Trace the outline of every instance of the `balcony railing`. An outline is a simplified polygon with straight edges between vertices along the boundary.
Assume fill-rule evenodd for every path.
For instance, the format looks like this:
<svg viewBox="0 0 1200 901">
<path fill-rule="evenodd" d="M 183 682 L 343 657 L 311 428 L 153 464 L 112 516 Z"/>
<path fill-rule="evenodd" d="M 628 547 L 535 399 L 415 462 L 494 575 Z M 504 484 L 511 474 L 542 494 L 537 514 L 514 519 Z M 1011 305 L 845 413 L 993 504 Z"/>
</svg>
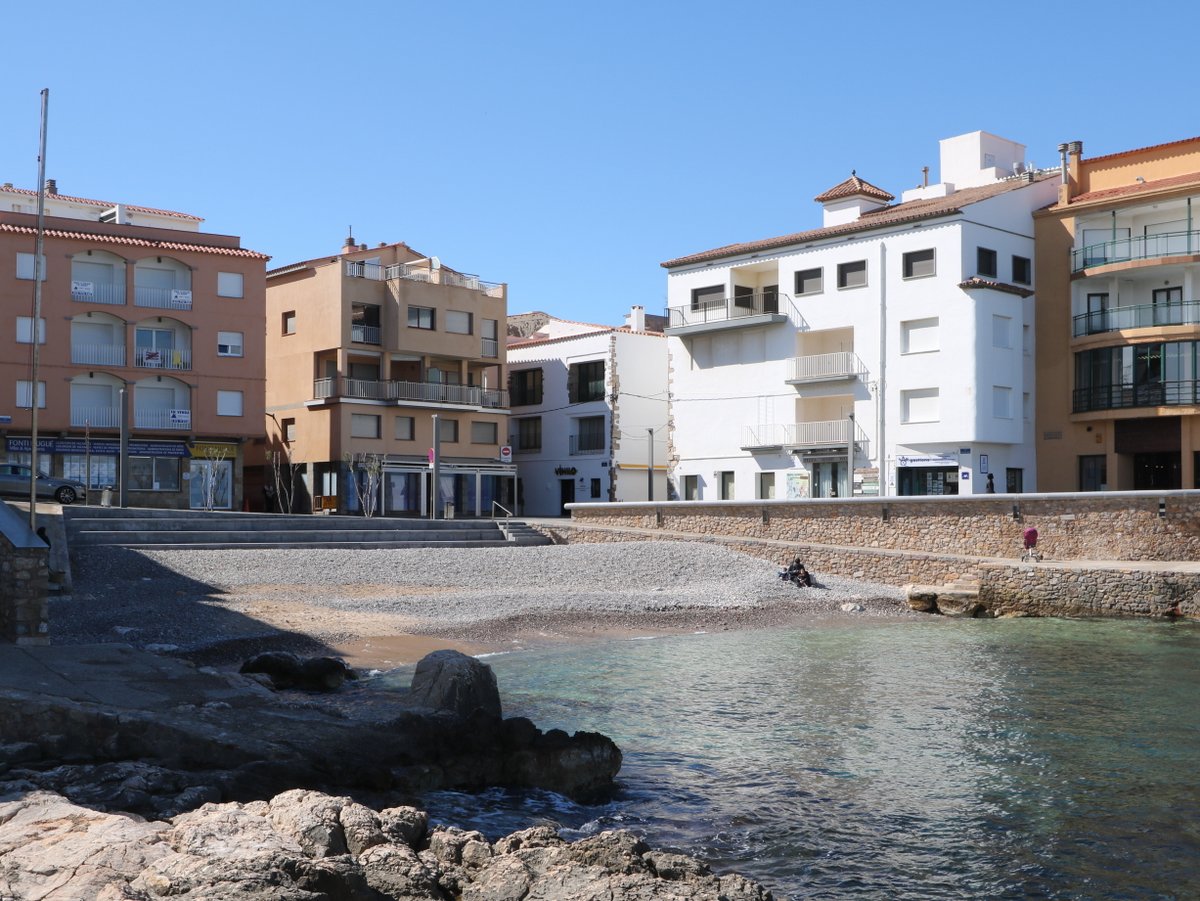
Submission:
<svg viewBox="0 0 1200 901">
<path fill-rule="evenodd" d="M 767 448 L 774 447 L 797 448 L 837 448 L 846 447 L 851 435 L 850 420 L 840 420 L 752 426 L 744 429 L 742 448 Z M 855 422 L 853 435 L 856 445 L 866 444 L 867 436 Z"/>
<path fill-rule="evenodd" d="M 731 321 L 749 317 L 780 313 L 781 305 L 781 295 L 774 293 L 756 293 L 668 308 L 668 328 L 677 328 L 712 323 Z"/>
<path fill-rule="evenodd" d="M 79 344 L 73 343 L 71 347 L 71 363 L 104 366 L 124 366 L 126 362 L 126 346 L 119 344 Z"/>
<path fill-rule="evenodd" d="M 120 427 L 120 409 L 116 406 L 71 406 L 71 423 L 72 427 L 116 428 Z"/>
<path fill-rule="evenodd" d="M 353 342 L 376 345 L 381 345 L 381 328 L 377 326 L 373 326 L 357 324 L 352 324 L 351 331 L 351 338 Z"/>
<path fill-rule="evenodd" d="M 1140 384 L 1124 383 L 1076 389 L 1073 393 L 1073 412 L 1077 413 L 1151 406 L 1190 406 L 1200 404 L 1200 380 L 1178 380 Z"/>
<path fill-rule="evenodd" d="M 485 338 L 481 338 L 481 356 L 485 358 L 498 358 L 498 343 L 497 339 Z"/>
<path fill-rule="evenodd" d="M 377 263 L 370 263 L 363 261 L 345 261 L 345 273 L 346 277 L 365 278 L 371 280 L 382 280 L 384 267 Z"/>
<path fill-rule="evenodd" d="M 160 349 L 136 348 L 134 356 L 134 366 L 138 368 L 146 368 L 176 370 L 191 370 L 191 358 L 190 349 Z"/>
<path fill-rule="evenodd" d="M 81 302 L 106 305 L 125 305 L 125 285 L 122 281 L 109 283 L 72 280 L 72 300 Z"/>
<path fill-rule="evenodd" d="M 387 266 L 382 277 L 386 279 L 404 279 L 429 283 L 462 287 L 480 291 L 490 297 L 501 297 L 503 293 L 503 284 L 483 281 L 476 275 L 455 272 L 442 268 L 432 268 L 428 262 L 422 261 L 415 263 L 404 263 Z"/>
<path fill-rule="evenodd" d="M 790 360 L 788 381 L 792 383 L 803 383 L 846 380 L 864 377 L 867 373 L 867 368 L 854 352 L 835 352 L 830 353 L 797 357 Z"/>
<path fill-rule="evenodd" d="M 606 449 L 604 436 L 569 435 L 569 456 L 604 454 Z"/>
<path fill-rule="evenodd" d="M 1177 325 L 1200 325 L 1200 302 L 1190 301 L 1181 303 L 1142 304 L 1116 307 L 1077 315 L 1073 319 L 1073 337 L 1127 329 Z"/>
<path fill-rule="evenodd" d="M 441 383 L 368 380 L 339 377 L 317 379 L 314 383 L 314 398 L 323 399 L 341 397 L 401 402 L 421 402 L 489 408 L 506 408 L 508 404 L 508 391 Z"/>
<path fill-rule="evenodd" d="M 134 428 L 149 429 L 191 429 L 191 412 L 187 409 L 153 410 L 134 409 Z"/>
<path fill-rule="evenodd" d="M 135 286 L 134 295 L 135 306 L 149 308 L 179 310 L 192 310 L 192 290 L 169 288 Z"/>
<path fill-rule="evenodd" d="M 1105 242 L 1085 246 L 1072 250 L 1072 272 L 1077 272 L 1090 267 L 1125 261 L 1196 254 L 1200 253 L 1200 229 L 1152 235 L 1119 238 Z"/>
</svg>

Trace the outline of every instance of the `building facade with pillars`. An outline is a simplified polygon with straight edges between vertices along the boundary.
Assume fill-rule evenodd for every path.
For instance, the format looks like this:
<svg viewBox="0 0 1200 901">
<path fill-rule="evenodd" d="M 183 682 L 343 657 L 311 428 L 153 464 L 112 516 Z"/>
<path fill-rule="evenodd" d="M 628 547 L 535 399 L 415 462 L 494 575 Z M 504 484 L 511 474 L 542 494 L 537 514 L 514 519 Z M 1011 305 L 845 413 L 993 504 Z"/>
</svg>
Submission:
<svg viewBox="0 0 1200 901">
<path fill-rule="evenodd" d="M 1200 487 L 1200 252 L 1200 137 L 1086 159 L 1080 141 L 1061 145 L 1065 166 L 1056 203 L 1036 215 L 1039 303 L 1037 313 L 1038 353 L 1037 454 L 1042 488 L 1053 491 L 1148 490 Z"/>
<path fill-rule="evenodd" d="M 823 207 L 823 227 L 770 239 L 729 245 L 667 261 L 672 418 L 671 457 L 674 486 L 684 500 L 745 499 L 984 493 L 992 483 L 996 492 L 1034 490 L 1036 481 L 1033 441 L 1033 210 L 1054 201 L 1054 175 L 1029 169 L 1022 145 L 982 131 L 940 141 L 940 181 L 905 191 L 900 200 L 854 174 L 814 199 Z"/>
<path fill-rule="evenodd" d="M 346 457 L 367 456 L 383 466 L 375 510 L 383 515 L 426 516 L 450 503 L 458 516 L 489 516 L 494 500 L 511 509 L 516 468 L 500 454 L 507 432 L 508 403 L 503 335 L 507 298 L 506 286 L 453 270 L 399 242 L 369 249 L 349 237 L 339 253 L 278 268 L 267 273 L 267 362 L 266 405 L 268 448 L 282 464 L 289 459 L 299 476 L 294 510 L 319 509 L 355 512 L 361 509 Z M 440 494 L 434 495 L 431 465 L 435 444 L 439 451 Z M 361 490 L 366 484 L 361 470 L 354 476 Z"/>
<path fill-rule="evenodd" d="M 668 364 L 662 317 L 647 316 L 642 306 L 634 306 L 622 327 L 591 325 L 539 315 L 532 331 L 520 327 L 538 314 L 521 314 L 510 319 L 510 331 L 519 330 L 519 337 L 509 337 L 508 353 L 511 411 L 509 440 L 519 472 L 518 512 L 533 516 L 564 516 L 567 503 L 588 502 L 667 500 L 666 432 L 668 421 L 667 375 Z"/>
<path fill-rule="evenodd" d="M 262 433 L 264 365 L 263 348 L 266 255 L 241 247 L 239 237 L 200 232 L 201 219 L 188 214 L 64 195 L 48 180 L 41 316 L 33 322 L 37 192 L 0 185 L 0 306 L 6 319 L 0 339 L 0 448 L 11 463 L 31 461 L 32 404 L 38 404 L 38 468 L 48 474 L 76 479 L 94 489 L 112 486 L 127 505 L 141 507 L 242 509 L 246 452 Z M 35 386 L 31 371 L 33 342 L 38 341 L 39 371 Z M 122 430 L 128 451 L 121 456 Z"/>
</svg>

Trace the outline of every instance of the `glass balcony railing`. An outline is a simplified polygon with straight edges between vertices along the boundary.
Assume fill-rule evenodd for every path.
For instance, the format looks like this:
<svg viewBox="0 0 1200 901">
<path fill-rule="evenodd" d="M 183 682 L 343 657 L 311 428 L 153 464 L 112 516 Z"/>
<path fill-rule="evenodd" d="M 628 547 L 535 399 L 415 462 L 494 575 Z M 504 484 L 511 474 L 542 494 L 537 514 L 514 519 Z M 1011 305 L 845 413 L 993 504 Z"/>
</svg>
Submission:
<svg viewBox="0 0 1200 901">
<path fill-rule="evenodd" d="M 1177 325 L 1200 325 L 1200 302 L 1190 301 L 1177 303 L 1157 303 L 1122 306 L 1081 314 L 1073 317 L 1073 337 L 1130 329 Z"/>
<path fill-rule="evenodd" d="M 1173 256 L 1200 254 L 1200 229 L 1151 235 L 1118 238 L 1105 242 L 1088 245 L 1072 250 L 1072 272 L 1078 272 L 1087 268 L 1113 263 Z"/>
<path fill-rule="evenodd" d="M 71 343 L 71 362 L 77 364 L 104 366 L 124 366 L 126 362 L 126 346 L 118 344 L 93 344 Z"/>
</svg>

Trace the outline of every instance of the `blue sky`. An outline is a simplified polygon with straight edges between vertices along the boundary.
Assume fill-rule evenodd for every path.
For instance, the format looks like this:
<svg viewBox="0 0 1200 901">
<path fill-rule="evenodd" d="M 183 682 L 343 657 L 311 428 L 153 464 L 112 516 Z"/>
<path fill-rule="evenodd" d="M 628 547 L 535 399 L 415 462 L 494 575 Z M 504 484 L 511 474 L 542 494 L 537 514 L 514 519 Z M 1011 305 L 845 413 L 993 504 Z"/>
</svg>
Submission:
<svg viewBox="0 0 1200 901">
<path fill-rule="evenodd" d="M 667 287 L 661 261 L 707 248 L 815 227 L 821 218 L 812 197 L 856 171 L 894 194 L 919 183 L 923 164 L 937 169 L 937 140 L 980 128 L 1024 143 L 1035 165 L 1056 166 L 1058 142 L 1082 139 L 1087 157 L 1200 135 L 1191 59 L 1197 14 L 1188 4 L 1094 2 L 1084 5 L 921 3 L 508 2 L 206 3 L 47 2 L 6 7 L 4 77 L 0 82 L 0 180 L 34 189 L 41 88 L 50 88 L 48 172 L 63 193 L 183 211 L 204 217 L 209 231 L 242 235 L 244 245 L 272 255 L 272 267 L 337 251 L 349 227 L 367 245 L 401 240 L 457 269 L 509 284 L 510 313 L 539 309 L 568 318 L 618 325 L 632 303 L 661 313 Z"/>
</svg>

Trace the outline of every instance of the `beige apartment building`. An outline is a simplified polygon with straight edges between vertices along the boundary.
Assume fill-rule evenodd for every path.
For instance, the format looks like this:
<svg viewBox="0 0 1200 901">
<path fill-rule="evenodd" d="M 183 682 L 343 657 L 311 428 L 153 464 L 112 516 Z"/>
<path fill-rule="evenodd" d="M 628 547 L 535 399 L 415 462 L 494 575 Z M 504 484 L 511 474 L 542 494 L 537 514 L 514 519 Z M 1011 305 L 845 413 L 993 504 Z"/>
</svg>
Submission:
<svg viewBox="0 0 1200 901">
<path fill-rule="evenodd" d="M 1060 145 L 1065 171 L 1056 204 L 1035 214 L 1037 285 L 1037 464 L 1040 491 L 1157 490 L 1200 487 L 1200 185 L 1200 137 L 1186 140 L 1085 159 L 1081 142 Z"/>
<path fill-rule="evenodd" d="M 142 507 L 242 509 L 246 453 L 262 435 L 265 254 L 242 248 L 238 237 L 200 232 L 201 218 L 183 213 L 63 195 L 47 181 L 41 316 L 34 322 L 34 304 L 37 192 L 0 185 L 0 383 L 0 451 L 8 462 L 31 462 L 32 407 L 38 405 L 38 468 L 46 474 L 76 479 L 93 489 L 116 488 L 113 502 Z M 35 340 L 40 361 L 35 385 L 31 370 Z"/>
<path fill-rule="evenodd" d="M 489 516 L 495 501 L 512 510 L 516 473 L 506 444 L 508 407 L 504 345 L 499 330 L 506 317 L 507 287 L 461 273 L 398 242 L 369 249 L 348 238 L 340 253 L 277 268 L 267 273 L 267 361 L 266 407 L 268 446 L 284 466 L 290 458 L 297 487 L 292 510 L 360 511 L 359 493 L 368 486 L 365 468 L 356 468 L 353 482 L 348 458 L 370 458 L 381 465 L 375 512 L 388 516 L 427 516 L 452 504 L 454 516 Z M 440 495 L 433 495 L 433 457 L 437 448 Z"/>
</svg>

